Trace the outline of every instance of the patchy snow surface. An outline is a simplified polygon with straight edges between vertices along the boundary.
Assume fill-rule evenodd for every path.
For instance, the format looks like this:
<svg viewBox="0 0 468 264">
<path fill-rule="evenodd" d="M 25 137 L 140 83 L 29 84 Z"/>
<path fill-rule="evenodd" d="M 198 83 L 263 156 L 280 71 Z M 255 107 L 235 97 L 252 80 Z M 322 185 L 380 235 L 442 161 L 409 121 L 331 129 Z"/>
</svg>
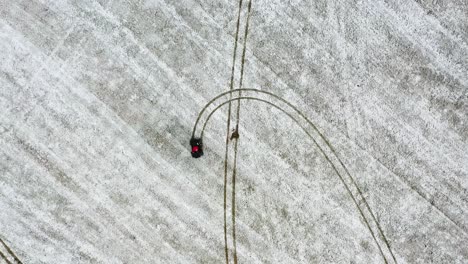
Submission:
<svg viewBox="0 0 468 264">
<path fill-rule="evenodd" d="M 212 97 L 230 89 L 230 83 L 239 1 L 131 1 L 107 0 L 63 1 L 35 0 L 1 1 L 0 6 L 0 235 L 0 263 L 15 263 L 15 257 L 25 263 L 225 263 L 224 226 L 224 169 L 227 105 L 211 116 L 203 138 L 205 155 L 199 159 L 191 159 L 189 141 L 197 114 Z M 468 2 L 461 0 L 434 1 L 334 0 L 302 1 L 252 1 L 242 86 L 275 93 L 299 108 L 328 139 L 355 180 L 379 224 L 398 263 L 468 263 Z M 235 193 L 237 262 L 242 263 L 384 263 L 378 244 L 390 264 L 394 262 L 380 235 L 374 240 L 351 197 L 330 163 L 298 124 L 280 110 L 259 101 L 241 101 Z M 232 223 L 234 139 L 229 141 L 226 205 L 228 261 L 234 264 L 233 223 Z M 249 0 L 243 0 L 233 86 L 238 89 Z M 236 121 L 237 102 L 232 103 L 232 129 Z M 366 207 L 362 199 L 358 199 L 359 207 Z"/>
</svg>

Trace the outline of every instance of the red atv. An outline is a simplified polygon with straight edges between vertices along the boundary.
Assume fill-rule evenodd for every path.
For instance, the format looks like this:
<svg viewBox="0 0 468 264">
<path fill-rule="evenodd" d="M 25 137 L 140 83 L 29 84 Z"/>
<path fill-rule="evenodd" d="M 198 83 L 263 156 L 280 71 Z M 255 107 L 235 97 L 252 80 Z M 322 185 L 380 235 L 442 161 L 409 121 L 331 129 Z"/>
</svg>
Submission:
<svg viewBox="0 0 468 264">
<path fill-rule="evenodd" d="M 202 140 L 199 138 L 193 138 L 190 140 L 191 150 L 191 154 L 193 158 L 198 158 L 202 156 L 203 154 L 203 147 Z"/>
</svg>

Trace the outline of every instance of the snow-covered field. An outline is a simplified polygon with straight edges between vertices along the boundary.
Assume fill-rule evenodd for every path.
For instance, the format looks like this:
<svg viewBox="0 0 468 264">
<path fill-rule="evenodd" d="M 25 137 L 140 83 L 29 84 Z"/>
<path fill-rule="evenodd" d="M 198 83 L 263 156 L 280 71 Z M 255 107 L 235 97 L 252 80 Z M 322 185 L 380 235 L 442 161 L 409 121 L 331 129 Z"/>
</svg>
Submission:
<svg viewBox="0 0 468 264">
<path fill-rule="evenodd" d="M 239 119 L 239 139 L 227 140 L 227 104 L 211 117 L 204 134 L 204 157 L 196 159 L 191 158 L 189 141 L 199 110 L 215 96 L 230 89 L 239 1 L 97 0 L 32 0 L 16 1 L 0 0 L 0 263 L 226 263 L 224 225 L 226 221 L 227 260 L 234 263 L 468 263 L 468 3 L 464 0 L 318 0 L 314 1 L 280 0 L 252 0 L 250 14 L 247 0 L 242 2 L 232 88 L 239 88 L 243 51 L 246 45 L 242 88 L 258 89 L 278 95 L 294 105 L 326 136 L 357 185 L 338 167 L 348 185 L 344 185 L 331 162 L 320 151 L 326 144 L 317 144 L 286 114 L 269 104 L 250 100 L 242 101 L 237 120 L 237 101 L 232 102 L 231 129 Z M 234 148 L 238 144 L 235 186 L 233 191 Z M 228 147 L 227 178 L 223 177 L 226 143 Z M 262 99 L 289 110 L 269 96 Z M 317 140 L 311 125 L 300 123 Z M 357 207 L 345 186 L 352 187 Z M 249 14 L 249 28 L 245 43 L 245 28 Z M 233 236 L 235 211 L 235 246 Z M 259 96 L 254 92 L 242 96 Z"/>
</svg>

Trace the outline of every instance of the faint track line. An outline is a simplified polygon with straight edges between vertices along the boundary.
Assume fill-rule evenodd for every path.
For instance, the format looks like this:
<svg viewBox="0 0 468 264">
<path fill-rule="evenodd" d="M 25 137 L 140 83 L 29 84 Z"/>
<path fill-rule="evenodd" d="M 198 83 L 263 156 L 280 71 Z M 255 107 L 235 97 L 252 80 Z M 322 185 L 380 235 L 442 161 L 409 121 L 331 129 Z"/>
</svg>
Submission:
<svg viewBox="0 0 468 264">
<path fill-rule="evenodd" d="M 35 72 L 33 74 L 30 80 L 26 86 L 30 87 L 37 77 L 46 66 L 48 64 L 53 60 L 52 58 L 60 48 L 62 48 L 66 40 L 74 30 L 76 26 L 75 22 L 67 31 L 63 37 L 62 37 L 54 48 L 48 56 L 47 54 L 47 60 L 41 64 L 40 68 Z"/>
<path fill-rule="evenodd" d="M 458 229 L 468 238 L 468 234 L 466 229 L 457 222 L 450 217 L 444 210 L 440 208 L 432 202 L 430 200 L 427 196 L 428 195 L 424 193 L 411 184 L 407 179 L 395 172 L 391 169 L 378 158 L 374 156 L 370 156 L 380 165 L 384 168 L 390 173 L 394 175 L 399 179 L 411 190 L 419 196 L 424 200 L 432 207 L 451 223 Z M 355 142 L 356 146 L 363 151 L 367 152 L 366 151 L 365 149 Z"/>
</svg>

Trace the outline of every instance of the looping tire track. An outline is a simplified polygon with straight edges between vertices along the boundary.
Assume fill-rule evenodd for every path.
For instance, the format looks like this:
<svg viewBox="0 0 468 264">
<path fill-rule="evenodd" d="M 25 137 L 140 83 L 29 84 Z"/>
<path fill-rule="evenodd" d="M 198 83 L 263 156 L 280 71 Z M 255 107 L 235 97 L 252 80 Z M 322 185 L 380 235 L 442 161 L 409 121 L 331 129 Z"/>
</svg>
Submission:
<svg viewBox="0 0 468 264">
<path fill-rule="evenodd" d="M 227 94 L 231 94 L 236 91 L 251 91 L 266 94 L 285 103 L 303 118 L 317 133 L 338 161 L 351 181 L 352 185 L 356 188 L 360 197 L 376 226 L 379 234 L 389 252 L 394 263 L 397 263 L 396 259 L 392 251 L 389 243 L 380 225 L 355 180 L 350 174 L 348 170 L 342 161 L 338 156 L 335 150 L 324 136 L 310 120 L 300 111 L 294 106 L 284 99 L 272 93 L 261 90 L 248 88 L 237 89 L 222 93 L 210 100 L 200 112 L 194 126 L 192 133 L 192 137 L 195 137 L 196 128 L 199 121 L 204 112 L 214 101 Z M 207 124 L 212 115 L 219 109 L 226 104 L 233 102 L 231 101 L 250 100 L 263 102 L 276 108 L 288 116 L 302 128 L 315 144 L 331 165 L 333 169 L 337 174 L 354 203 L 373 239 L 378 248 L 381 255 L 385 263 L 388 263 L 387 259 L 368 221 L 356 198 L 345 181 L 343 176 L 339 172 L 334 163 L 330 159 L 330 158 L 316 140 L 309 132 L 309 131 L 300 124 L 300 122 L 284 109 L 271 102 L 255 97 L 238 97 L 236 98 L 231 98 L 228 100 L 223 102 L 210 112 L 204 123 L 200 136 L 203 140 L 203 135 Z"/>
</svg>

